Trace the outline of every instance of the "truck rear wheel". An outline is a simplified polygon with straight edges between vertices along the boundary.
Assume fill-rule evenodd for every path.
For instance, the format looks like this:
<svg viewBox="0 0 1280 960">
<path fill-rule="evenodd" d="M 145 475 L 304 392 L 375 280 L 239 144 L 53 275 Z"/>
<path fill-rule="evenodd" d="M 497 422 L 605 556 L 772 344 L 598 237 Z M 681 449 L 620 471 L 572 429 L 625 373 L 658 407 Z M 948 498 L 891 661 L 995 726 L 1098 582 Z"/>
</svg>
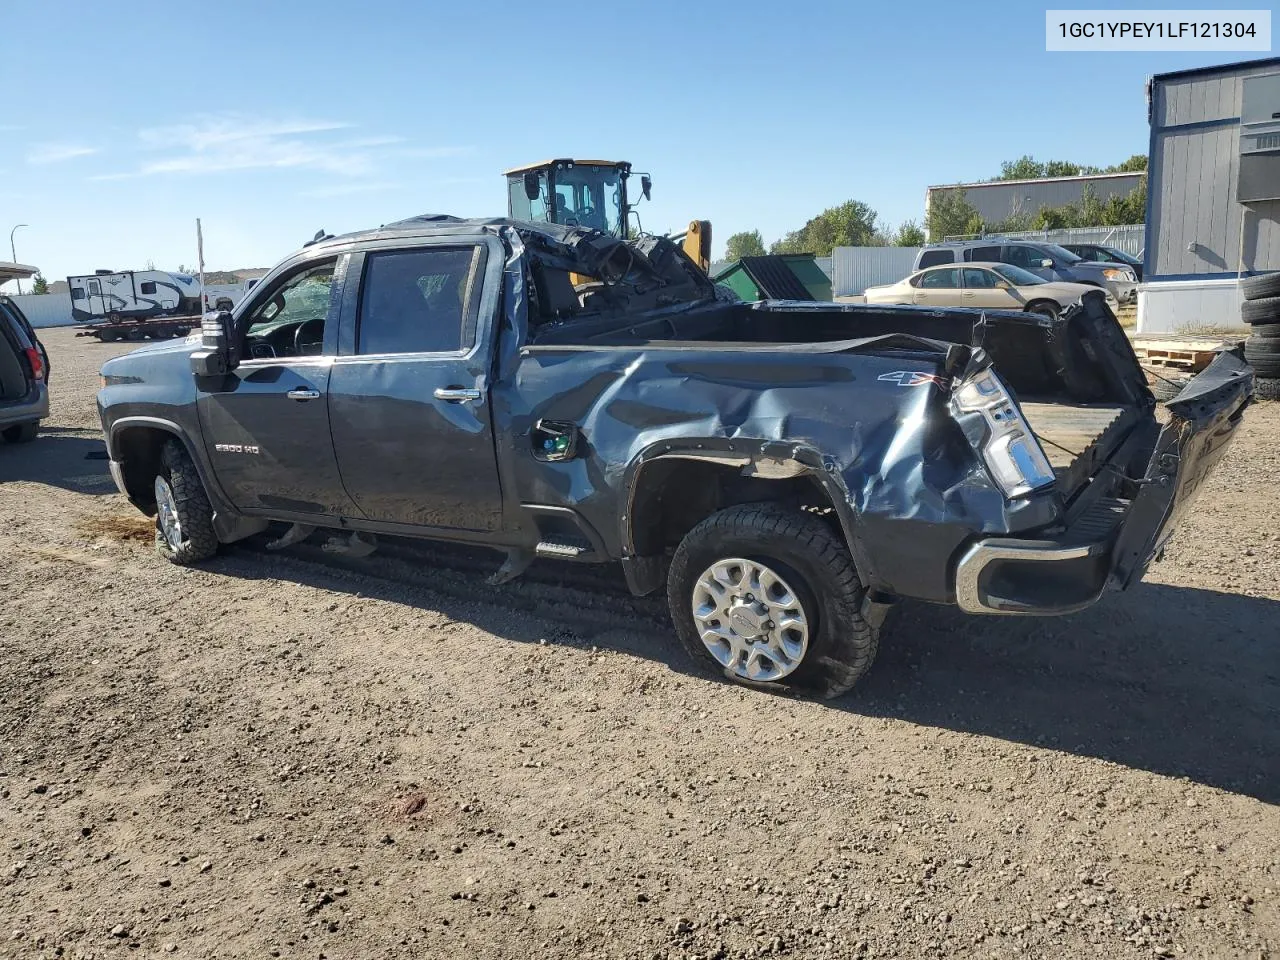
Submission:
<svg viewBox="0 0 1280 960">
<path fill-rule="evenodd" d="M 851 556 L 842 541 L 817 517 L 769 504 L 746 504 L 722 510 L 701 522 L 684 538 L 674 555 L 668 577 L 668 599 L 677 634 L 690 654 L 700 660 L 712 659 L 732 681 L 752 686 L 784 690 L 792 687 L 832 698 L 850 689 L 868 670 L 876 653 L 879 631 L 861 614 L 864 593 Z"/>
<path fill-rule="evenodd" d="M 178 565 L 190 565 L 214 556 L 218 548 L 218 540 L 213 525 L 213 510 L 194 463 L 184 447 L 177 441 L 168 441 L 162 452 L 162 466 L 153 483 L 157 509 L 155 546 L 159 555 Z"/>
</svg>

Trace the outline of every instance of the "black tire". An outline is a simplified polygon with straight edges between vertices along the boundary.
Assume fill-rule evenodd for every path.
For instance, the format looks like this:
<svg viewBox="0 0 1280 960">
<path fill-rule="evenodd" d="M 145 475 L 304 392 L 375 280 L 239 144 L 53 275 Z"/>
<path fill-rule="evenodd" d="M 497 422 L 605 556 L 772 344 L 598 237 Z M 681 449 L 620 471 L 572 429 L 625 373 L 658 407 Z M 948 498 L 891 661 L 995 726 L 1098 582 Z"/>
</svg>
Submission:
<svg viewBox="0 0 1280 960">
<path fill-rule="evenodd" d="M 167 538 L 162 526 L 161 512 L 157 510 L 155 546 L 158 554 L 173 563 L 180 565 L 190 565 L 210 558 L 216 554 L 219 544 L 213 525 L 213 510 L 194 463 L 180 442 L 173 440 L 167 442 L 162 452 L 161 476 L 172 491 L 181 533 L 180 541 L 175 547 Z"/>
<path fill-rule="evenodd" d="M 1269 338 L 1280 339 L 1280 322 L 1272 323 L 1257 323 L 1252 325 L 1252 336 L 1262 338 Z"/>
<path fill-rule="evenodd" d="M 674 554 L 668 577 L 668 600 L 677 635 L 693 659 L 719 667 L 732 681 L 760 689 L 781 690 L 795 688 L 830 698 L 848 691 L 869 669 L 877 651 L 879 628 L 862 615 L 864 591 L 846 545 L 820 518 L 769 504 L 743 504 L 710 515 L 686 535 Z M 806 651 L 793 672 L 777 680 L 760 682 L 739 676 L 714 658 L 702 641 L 695 623 L 692 604 L 697 581 L 715 562 L 732 557 L 762 562 L 778 573 L 794 591 L 807 620 L 813 624 Z"/>
<path fill-rule="evenodd" d="M 123 337 L 126 341 L 135 342 L 143 340 L 145 335 L 144 332 L 138 329 L 131 329 L 123 332 Z"/>
<path fill-rule="evenodd" d="M 34 441 L 38 437 L 39 427 L 39 421 L 32 421 L 14 425 L 4 429 L 0 434 L 7 443 L 26 443 Z"/>
<path fill-rule="evenodd" d="M 1255 334 L 1244 341 L 1244 351 L 1246 356 L 1254 355 L 1262 357 L 1280 354 L 1280 337 L 1265 337 Z"/>
<path fill-rule="evenodd" d="M 1245 356 L 1256 377 L 1267 378 L 1280 378 L 1280 355 L 1275 355 L 1263 358 L 1252 358 Z"/>
<path fill-rule="evenodd" d="M 103 331 L 98 334 L 100 340 L 104 342 L 113 342 L 119 339 L 119 333 L 116 331 Z"/>
<path fill-rule="evenodd" d="M 1249 324 L 1268 323 L 1280 323 L 1280 297 L 1269 297 L 1265 298 L 1245 301 L 1241 304 L 1241 317 L 1244 322 Z"/>
<path fill-rule="evenodd" d="M 1254 396 L 1256 399 L 1274 401 L 1280 400 L 1280 378 L 1267 378 L 1260 377 L 1255 378 L 1254 389 Z"/>
<path fill-rule="evenodd" d="M 1245 301 L 1254 301 L 1266 298 L 1280 297 L 1280 272 L 1274 272 L 1243 279 L 1240 286 Z"/>
<path fill-rule="evenodd" d="M 1191 376 L 1170 376 L 1167 380 L 1157 379 L 1149 386 L 1156 401 L 1166 402 L 1172 399 L 1180 393 L 1191 380 Z"/>
<path fill-rule="evenodd" d="M 1033 302 L 1026 307 L 1026 312 L 1043 316 L 1056 320 L 1060 316 L 1061 308 L 1057 303 L 1042 300 Z"/>
</svg>

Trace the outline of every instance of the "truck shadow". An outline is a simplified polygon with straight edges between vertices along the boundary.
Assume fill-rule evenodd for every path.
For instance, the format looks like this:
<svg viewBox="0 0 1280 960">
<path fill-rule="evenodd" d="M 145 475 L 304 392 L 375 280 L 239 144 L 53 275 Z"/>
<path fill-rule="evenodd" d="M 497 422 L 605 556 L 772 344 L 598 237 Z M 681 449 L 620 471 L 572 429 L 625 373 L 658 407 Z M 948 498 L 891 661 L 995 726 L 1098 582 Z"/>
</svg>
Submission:
<svg viewBox="0 0 1280 960">
<path fill-rule="evenodd" d="M 115 494 L 116 489 L 109 473 L 102 437 L 92 438 L 70 435 L 71 431 L 63 428 L 42 426 L 39 436 L 33 442 L 17 444 L 0 442 L 0 484 L 19 481 L 39 483 L 87 495 Z"/>
<path fill-rule="evenodd" d="M 1126 594 L 1110 595 L 1085 613 L 1059 618 L 969 617 L 950 607 L 906 603 L 892 613 L 876 665 L 855 691 L 822 706 L 854 715 L 889 718 L 1092 757 L 1280 803 L 1280 646 L 1277 642 L 1280 601 L 1205 590 L 1142 583 Z M 605 647 L 663 663 L 678 672 L 718 680 L 713 669 L 691 663 L 673 637 L 662 597 L 631 598 L 615 569 L 536 564 L 529 578 L 494 588 L 484 581 L 500 560 L 493 552 L 440 545 L 416 545 L 354 561 L 323 554 L 313 542 L 273 555 L 261 550 L 265 536 L 229 551 L 214 563 L 219 572 L 244 578 L 283 577 L 318 587 L 435 610 L 515 642 Z"/>
<path fill-rule="evenodd" d="M 885 717 L 1065 751 L 1245 794 L 1273 804 L 1280 798 L 1280 601 L 1144 582 L 1125 594 L 1111 595 L 1086 612 L 1063 618 L 968 617 L 953 608 L 905 603 L 893 618 L 876 666 L 858 689 L 833 704 L 855 714 Z"/>
</svg>

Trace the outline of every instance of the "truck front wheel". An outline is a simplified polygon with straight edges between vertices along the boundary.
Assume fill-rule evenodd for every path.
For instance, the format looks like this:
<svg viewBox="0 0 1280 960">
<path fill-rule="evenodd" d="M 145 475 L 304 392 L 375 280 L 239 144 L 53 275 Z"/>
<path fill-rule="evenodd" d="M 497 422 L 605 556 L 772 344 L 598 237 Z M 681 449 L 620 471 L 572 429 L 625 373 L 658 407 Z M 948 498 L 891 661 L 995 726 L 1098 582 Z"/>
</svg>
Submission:
<svg viewBox="0 0 1280 960">
<path fill-rule="evenodd" d="M 218 551 L 218 541 L 213 525 L 213 510 L 194 463 L 184 447 L 177 441 L 168 441 L 163 448 L 161 469 L 154 480 L 154 491 L 157 509 L 155 542 L 157 553 L 174 564 L 189 565 L 210 558 Z"/>
<path fill-rule="evenodd" d="M 687 534 L 674 555 L 668 577 L 668 599 L 676 631 L 689 653 L 699 659 L 711 658 L 734 682 L 779 689 L 796 688 L 831 698 L 849 690 L 868 670 L 876 653 L 879 631 L 862 613 L 864 591 L 847 548 L 822 520 L 807 514 L 765 503 L 734 506 L 708 517 Z"/>
</svg>

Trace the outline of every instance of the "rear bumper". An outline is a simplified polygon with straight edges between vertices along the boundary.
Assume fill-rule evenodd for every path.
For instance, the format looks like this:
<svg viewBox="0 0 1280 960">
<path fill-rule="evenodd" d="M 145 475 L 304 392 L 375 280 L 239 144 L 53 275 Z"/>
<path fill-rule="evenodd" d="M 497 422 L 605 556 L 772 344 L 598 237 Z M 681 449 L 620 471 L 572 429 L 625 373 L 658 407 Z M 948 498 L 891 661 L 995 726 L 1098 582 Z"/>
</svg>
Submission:
<svg viewBox="0 0 1280 960">
<path fill-rule="evenodd" d="M 0 405 L 0 426 L 6 427 L 18 424 L 46 419 L 49 414 L 49 397 L 47 385 L 40 381 L 35 390 L 22 399 L 9 404 Z"/>
<path fill-rule="evenodd" d="M 1130 505 L 1128 501 L 1104 500 L 1097 504 L 1062 537 L 1043 540 L 999 538 L 980 539 L 965 550 L 956 567 L 956 603 L 965 612 L 979 614 L 1061 615 L 1078 611 L 1094 603 L 1107 588 L 1117 536 Z"/>
<path fill-rule="evenodd" d="M 1223 352 L 1168 405 L 1170 417 L 1158 435 L 1144 475 L 1126 482 L 1132 499 L 1099 499 L 1070 523 L 1068 529 L 1051 539 L 988 538 L 975 541 L 963 550 L 955 567 L 956 603 L 968 613 L 1053 615 L 1075 612 L 1095 602 L 1108 587 L 1124 589 L 1141 579 L 1151 561 L 1159 554 L 1206 479 L 1226 451 L 1252 391 L 1253 374 L 1237 352 Z"/>
</svg>

